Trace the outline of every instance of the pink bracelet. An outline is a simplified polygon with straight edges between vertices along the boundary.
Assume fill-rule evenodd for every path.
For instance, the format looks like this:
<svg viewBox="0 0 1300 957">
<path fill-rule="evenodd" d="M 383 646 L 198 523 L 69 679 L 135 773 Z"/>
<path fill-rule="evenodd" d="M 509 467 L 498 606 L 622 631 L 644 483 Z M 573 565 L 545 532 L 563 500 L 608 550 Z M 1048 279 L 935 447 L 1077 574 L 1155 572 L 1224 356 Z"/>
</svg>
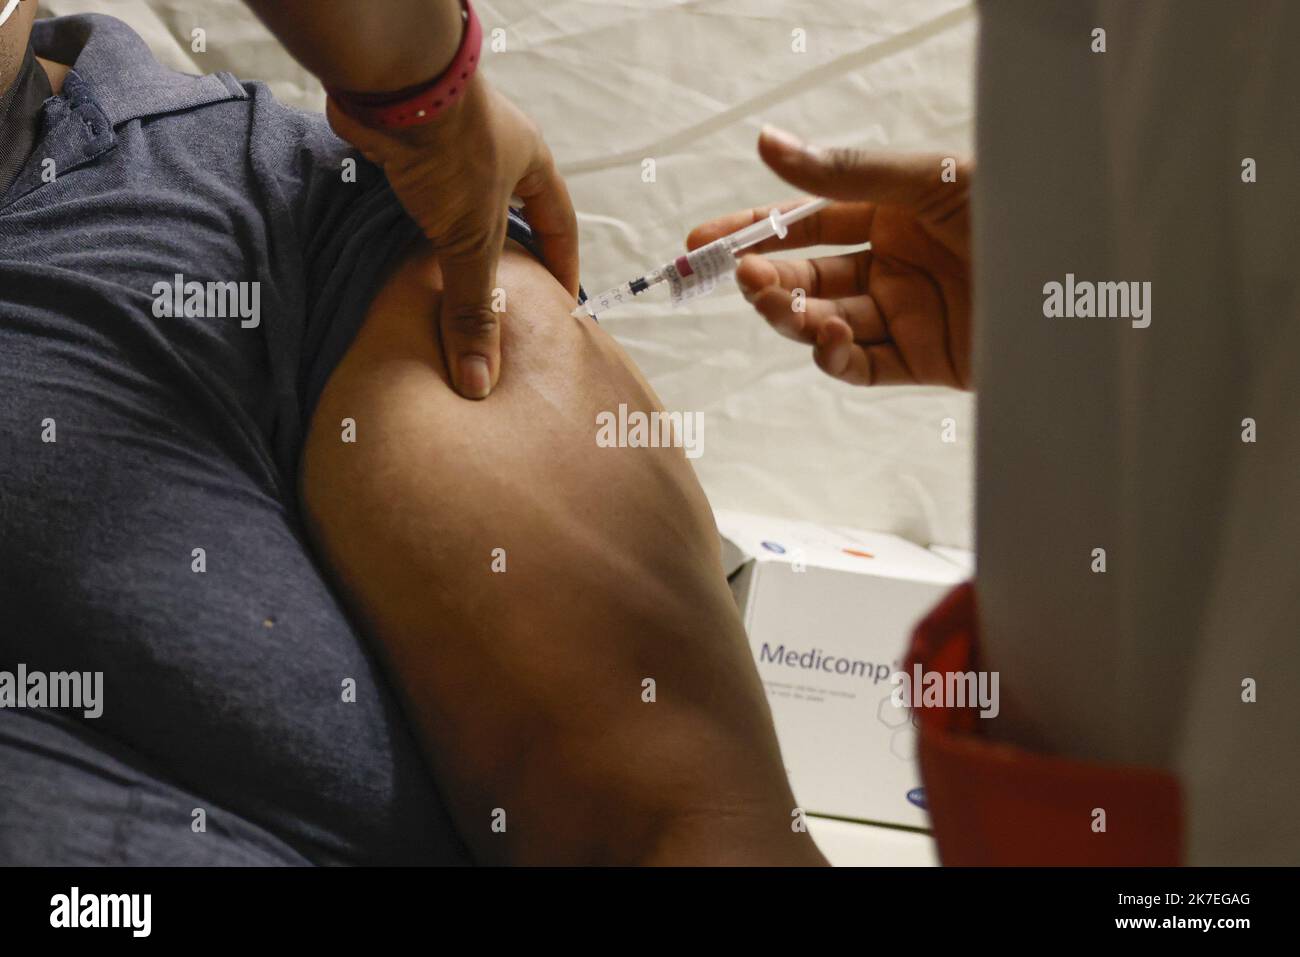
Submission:
<svg viewBox="0 0 1300 957">
<path fill-rule="evenodd" d="M 477 68 L 482 45 L 482 28 L 469 0 L 461 0 L 465 27 L 459 48 L 448 67 L 433 80 L 397 92 L 377 94 L 352 92 L 330 87 L 326 88 L 328 95 L 344 113 L 366 126 L 379 129 L 402 129 L 429 123 L 445 112 L 462 97 Z"/>
</svg>

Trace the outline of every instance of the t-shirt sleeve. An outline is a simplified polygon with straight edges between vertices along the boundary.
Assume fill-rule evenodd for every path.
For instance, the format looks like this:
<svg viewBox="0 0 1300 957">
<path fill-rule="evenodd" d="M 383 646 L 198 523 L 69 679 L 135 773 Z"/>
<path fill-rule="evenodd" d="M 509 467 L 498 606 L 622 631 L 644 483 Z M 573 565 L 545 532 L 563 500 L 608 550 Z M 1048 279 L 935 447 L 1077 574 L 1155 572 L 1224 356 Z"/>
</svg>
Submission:
<svg viewBox="0 0 1300 957">
<path fill-rule="evenodd" d="M 405 212 L 380 170 L 338 139 L 322 123 L 304 143 L 307 172 L 299 198 L 306 290 L 306 319 L 299 370 L 300 400 L 305 420 L 309 418 L 328 379 L 353 340 L 392 262 L 409 248 L 420 234 L 419 228 Z"/>
<path fill-rule="evenodd" d="M 263 84 L 247 84 L 253 111 L 249 155 L 267 218 L 267 249 L 263 268 L 272 278 L 274 313 L 265 332 L 277 403 L 272 443 L 278 469 L 292 488 L 298 457 L 314 409 L 330 375 L 350 346 L 393 262 L 417 240 L 421 231 L 401 206 L 381 170 L 332 133 L 324 116 L 290 109 L 276 102 Z M 506 234 L 537 256 L 536 242 L 524 218 L 511 209 Z"/>
<path fill-rule="evenodd" d="M 314 409 L 331 373 L 347 351 L 392 263 L 419 237 L 419 229 L 402 208 L 382 172 L 332 132 L 324 116 L 291 109 L 279 104 L 262 84 L 246 85 L 254 102 L 249 153 L 267 217 L 268 252 L 265 267 L 273 284 L 276 309 L 266 328 L 269 363 L 278 404 L 273 445 L 277 465 L 288 483 L 294 480 L 298 457 Z"/>
</svg>

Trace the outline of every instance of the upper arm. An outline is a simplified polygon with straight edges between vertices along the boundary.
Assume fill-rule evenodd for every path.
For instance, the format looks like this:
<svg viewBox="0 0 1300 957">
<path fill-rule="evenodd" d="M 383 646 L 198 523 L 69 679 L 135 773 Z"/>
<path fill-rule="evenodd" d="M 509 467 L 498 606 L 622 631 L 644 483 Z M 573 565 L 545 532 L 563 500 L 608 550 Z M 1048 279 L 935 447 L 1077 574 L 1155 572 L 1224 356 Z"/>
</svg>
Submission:
<svg viewBox="0 0 1300 957">
<path fill-rule="evenodd" d="M 597 412 L 660 407 L 655 396 L 616 344 L 594 322 L 570 318 L 571 299 L 534 259 L 509 243 L 497 274 L 505 295 L 502 377 L 489 399 L 471 403 L 451 392 L 435 334 L 440 277 L 427 249 L 400 264 L 374 302 L 366 323 L 320 398 L 304 454 L 301 490 L 313 532 L 364 628 L 380 641 L 466 839 L 482 855 L 553 860 L 628 859 L 651 855 L 662 819 L 687 801 L 694 810 L 740 815 L 773 799 L 781 812 L 778 831 L 789 834 L 789 797 L 763 692 L 720 563 L 712 514 L 681 448 L 602 448 L 595 443 Z M 622 820 L 616 849 L 594 820 Z M 495 807 L 507 811 L 507 835 L 490 831 Z M 340 438 L 346 419 L 355 421 L 355 443 Z M 654 680 L 655 702 L 645 701 L 646 679 Z"/>
</svg>

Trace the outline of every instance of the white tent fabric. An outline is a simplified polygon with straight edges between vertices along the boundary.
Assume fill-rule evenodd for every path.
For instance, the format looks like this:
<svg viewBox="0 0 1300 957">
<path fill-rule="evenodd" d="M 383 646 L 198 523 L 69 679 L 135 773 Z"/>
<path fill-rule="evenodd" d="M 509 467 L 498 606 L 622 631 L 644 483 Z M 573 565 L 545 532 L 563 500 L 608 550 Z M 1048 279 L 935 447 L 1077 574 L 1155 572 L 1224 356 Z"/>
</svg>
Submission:
<svg viewBox="0 0 1300 957">
<path fill-rule="evenodd" d="M 972 82 L 975 16 L 961 0 L 617 0 L 478 0 L 487 39 L 486 74 L 540 123 L 568 179 L 582 223 L 584 283 L 594 292 L 679 253 L 689 227 L 721 213 L 794 195 L 757 160 L 753 145 L 762 122 L 772 122 L 817 143 L 969 153 L 973 137 Z M 832 381 L 813 367 L 808 349 L 773 334 L 731 287 L 675 311 L 662 295 L 603 321 L 629 351 L 670 409 L 704 412 L 704 454 L 694 462 L 714 506 L 895 532 L 923 544 L 971 545 L 973 404 L 968 395 L 940 389 L 858 389 Z M 324 106 L 318 83 L 291 60 L 239 0 L 41 0 L 45 13 L 107 12 L 131 23 L 166 64 L 190 73 L 229 70 L 243 79 L 265 79 L 283 101 L 315 110 Z M 206 53 L 192 52 L 192 30 L 205 30 Z M 644 160 L 654 160 L 654 182 L 643 182 Z"/>
</svg>

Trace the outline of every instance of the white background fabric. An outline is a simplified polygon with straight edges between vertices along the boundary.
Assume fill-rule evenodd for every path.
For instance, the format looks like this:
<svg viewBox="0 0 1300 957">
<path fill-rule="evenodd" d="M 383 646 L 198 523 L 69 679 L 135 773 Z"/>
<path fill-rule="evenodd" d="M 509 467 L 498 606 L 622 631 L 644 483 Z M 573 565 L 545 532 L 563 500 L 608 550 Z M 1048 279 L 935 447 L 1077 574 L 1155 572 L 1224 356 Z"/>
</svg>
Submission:
<svg viewBox="0 0 1300 957">
<path fill-rule="evenodd" d="M 721 213 L 795 195 L 759 163 L 753 146 L 764 120 L 823 144 L 969 152 L 972 142 L 973 11 L 959 0 L 546 0 L 481 0 L 476 4 L 490 44 L 494 28 L 504 30 L 505 52 L 484 54 L 486 74 L 540 123 L 567 177 L 582 224 L 584 285 L 596 292 L 678 253 L 689 227 Z M 704 455 L 694 462 L 714 506 L 895 532 L 920 543 L 971 545 L 973 406 L 969 396 L 943 389 L 859 389 L 833 382 L 813 367 L 808 349 L 774 334 L 730 287 L 674 312 L 663 292 L 603 321 L 647 374 L 668 409 L 704 412 Z M 317 82 L 294 63 L 238 0 L 41 0 L 49 13 L 105 12 L 131 23 L 165 63 L 191 73 L 228 69 L 243 79 L 266 79 L 283 101 L 319 110 L 324 103 Z M 192 28 L 206 29 L 207 53 L 190 53 Z M 656 160 L 656 183 L 641 182 L 644 158 Z M 944 418 L 955 419 L 955 443 L 941 442 Z M 805 30 L 807 53 L 792 52 L 794 30 Z"/>
</svg>

